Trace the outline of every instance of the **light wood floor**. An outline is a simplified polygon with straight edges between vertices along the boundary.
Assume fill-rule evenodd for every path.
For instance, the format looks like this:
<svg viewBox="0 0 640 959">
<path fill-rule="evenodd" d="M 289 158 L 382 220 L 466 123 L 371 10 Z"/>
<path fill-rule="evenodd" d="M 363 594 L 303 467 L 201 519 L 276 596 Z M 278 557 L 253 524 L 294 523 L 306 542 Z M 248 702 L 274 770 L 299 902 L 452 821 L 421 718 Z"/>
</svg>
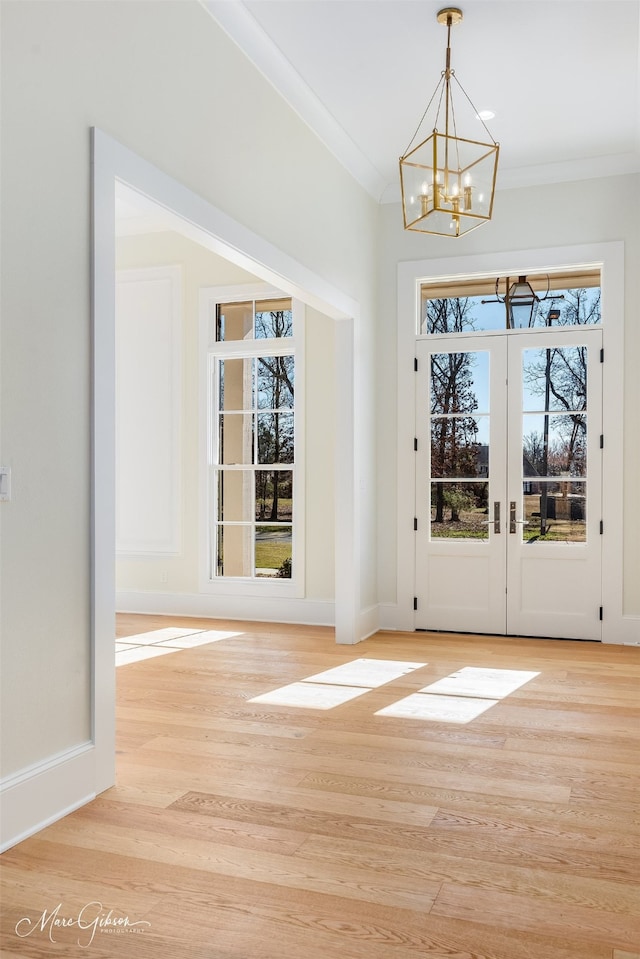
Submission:
<svg viewBox="0 0 640 959">
<path fill-rule="evenodd" d="M 337 647 L 329 629 L 127 616 L 119 619 L 120 636 L 173 625 L 234 631 L 240 635 L 118 668 L 118 783 L 93 802 L 5 853 L 0 861 L 4 886 L 2 956 L 179 959 L 640 959 L 640 650 L 586 643 L 443 635 L 382 633 L 357 647 Z M 346 676 L 321 677 L 320 688 L 300 681 L 361 658 L 421 665 L 382 685 L 370 663 Z M 92 919 L 106 917 L 148 925 L 97 928 L 89 946 Z M 414 719 L 375 713 L 411 698 Z M 41 924 L 46 926 L 21 939 L 14 930 L 22 916 Z M 485 711 L 462 723 L 466 691 Z M 287 696 L 316 694 L 314 708 L 286 705 Z M 509 694 L 510 670 L 537 673 Z M 279 694 L 281 704 L 250 701 L 291 684 L 302 684 Z M 327 709 L 334 694 L 347 692 L 344 682 L 360 695 Z M 52 925 L 51 911 L 60 903 L 57 917 L 74 920 L 71 926 Z M 466 668 L 429 693 L 417 692 Z M 466 687 L 475 676 L 493 685 Z"/>
</svg>

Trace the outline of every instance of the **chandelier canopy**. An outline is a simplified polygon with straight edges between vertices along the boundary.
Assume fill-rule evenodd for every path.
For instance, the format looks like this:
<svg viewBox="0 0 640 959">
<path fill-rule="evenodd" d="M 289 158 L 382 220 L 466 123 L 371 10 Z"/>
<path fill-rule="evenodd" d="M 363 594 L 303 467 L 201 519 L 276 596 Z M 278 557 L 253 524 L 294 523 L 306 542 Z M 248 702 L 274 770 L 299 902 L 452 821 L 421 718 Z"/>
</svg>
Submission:
<svg viewBox="0 0 640 959">
<path fill-rule="evenodd" d="M 490 219 L 492 214 L 499 148 L 452 69 L 450 41 L 451 27 L 463 21 L 462 11 L 457 8 L 444 8 L 437 15 L 437 22 L 447 26 L 446 66 L 409 145 L 399 162 L 404 226 L 407 230 L 450 236 L 461 236 Z M 489 137 L 490 143 L 458 135 L 453 97 L 452 82 L 456 84 Z M 432 133 L 415 147 L 413 146 L 434 101 L 437 105 Z M 438 128 L 444 111 L 444 133 Z"/>
</svg>

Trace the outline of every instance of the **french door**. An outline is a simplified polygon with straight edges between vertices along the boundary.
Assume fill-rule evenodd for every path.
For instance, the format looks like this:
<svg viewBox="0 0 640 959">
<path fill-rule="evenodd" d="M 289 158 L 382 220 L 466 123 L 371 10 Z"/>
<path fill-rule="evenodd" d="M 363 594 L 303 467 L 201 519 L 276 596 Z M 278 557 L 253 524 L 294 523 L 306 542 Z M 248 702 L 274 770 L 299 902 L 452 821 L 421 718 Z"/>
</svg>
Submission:
<svg viewBox="0 0 640 959">
<path fill-rule="evenodd" d="M 598 640 L 601 636 L 602 426 L 602 330 L 600 328 L 542 329 L 480 334 L 426 337 L 417 341 L 416 438 L 416 628 Z"/>
</svg>

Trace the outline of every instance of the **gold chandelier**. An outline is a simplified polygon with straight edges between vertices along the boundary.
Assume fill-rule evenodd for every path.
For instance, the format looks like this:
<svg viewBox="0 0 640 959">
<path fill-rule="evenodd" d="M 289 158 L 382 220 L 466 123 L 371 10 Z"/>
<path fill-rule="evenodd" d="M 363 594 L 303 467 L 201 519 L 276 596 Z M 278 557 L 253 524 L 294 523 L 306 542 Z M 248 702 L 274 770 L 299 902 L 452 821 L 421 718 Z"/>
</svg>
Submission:
<svg viewBox="0 0 640 959">
<path fill-rule="evenodd" d="M 457 8 L 444 8 L 437 13 L 437 22 L 447 26 L 446 67 L 426 108 L 414 135 L 399 163 L 405 229 L 438 235 L 461 236 L 490 219 L 492 214 L 499 148 L 451 68 L 450 34 L 452 26 L 463 21 L 462 11 Z M 451 84 L 453 80 L 459 87 L 476 117 L 480 120 L 492 142 L 486 143 L 458 136 Z M 433 132 L 417 146 L 412 146 L 435 100 L 437 107 Z M 444 134 L 437 129 L 444 99 Z"/>
</svg>

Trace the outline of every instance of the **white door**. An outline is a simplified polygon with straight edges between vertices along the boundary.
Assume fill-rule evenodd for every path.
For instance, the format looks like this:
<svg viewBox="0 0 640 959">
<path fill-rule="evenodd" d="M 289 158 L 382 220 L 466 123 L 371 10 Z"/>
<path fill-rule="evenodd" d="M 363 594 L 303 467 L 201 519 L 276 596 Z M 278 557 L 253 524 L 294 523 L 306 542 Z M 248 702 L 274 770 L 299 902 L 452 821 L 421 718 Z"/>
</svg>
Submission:
<svg viewBox="0 0 640 959">
<path fill-rule="evenodd" d="M 465 336 L 433 336 L 417 341 L 416 440 L 416 628 L 600 640 L 602 495 L 601 490 L 602 458 L 601 329 L 527 329 Z"/>
</svg>

